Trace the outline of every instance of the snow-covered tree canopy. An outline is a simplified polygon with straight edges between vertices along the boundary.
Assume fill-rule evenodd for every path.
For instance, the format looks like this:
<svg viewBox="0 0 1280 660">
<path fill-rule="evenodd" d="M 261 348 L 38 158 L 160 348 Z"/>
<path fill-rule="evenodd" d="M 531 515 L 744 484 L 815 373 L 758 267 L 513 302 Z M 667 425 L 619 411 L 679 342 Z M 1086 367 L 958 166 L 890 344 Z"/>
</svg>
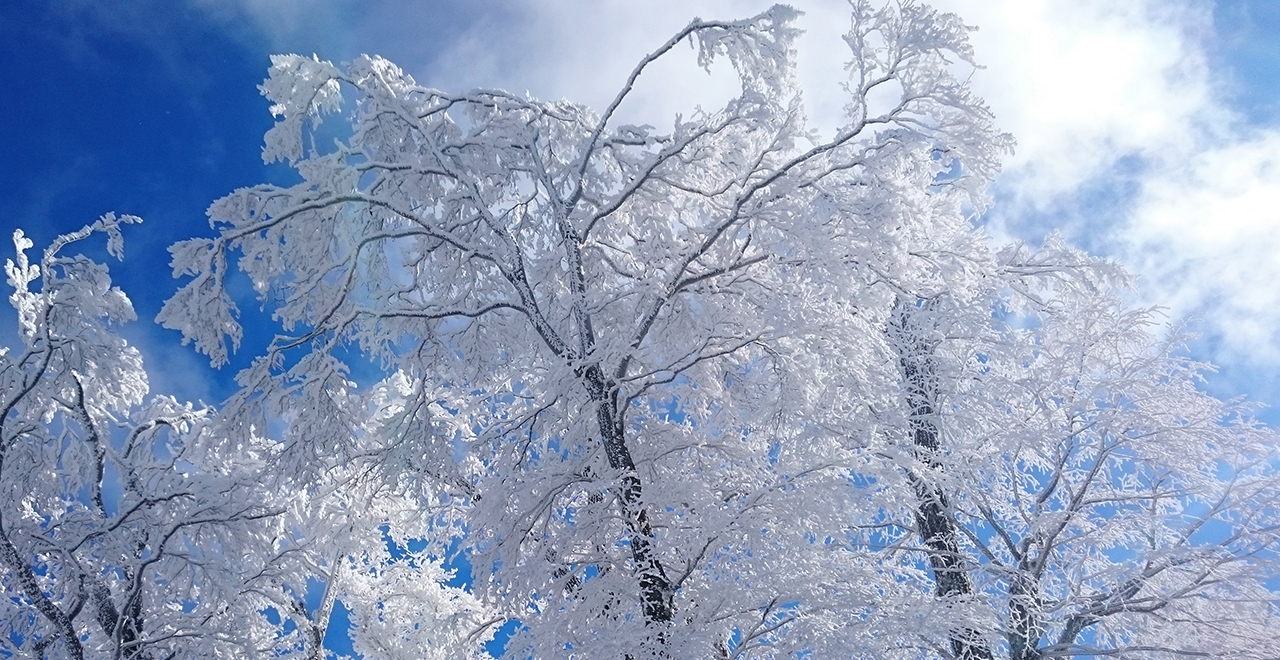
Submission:
<svg viewBox="0 0 1280 660">
<path fill-rule="evenodd" d="M 694 21 L 640 62 L 604 111 L 487 89 L 457 95 L 422 86 L 388 60 L 365 56 L 341 67 L 312 57 L 277 56 L 262 90 L 276 118 L 262 157 L 291 164 L 303 182 L 238 189 L 209 208 L 215 235 L 171 247 L 175 275 L 189 279 L 158 316 L 220 366 L 243 338 L 229 279 L 238 266 L 281 326 L 273 343 L 237 378 L 242 390 L 216 412 L 165 404 L 136 414 L 146 390 L 138 356 L 88 331 L 131 314 L 67 303 L 74 295 L 28 288 L 65 262 L 8 268 L 29 352 L 6 369 L 3 487 L 24 490 L 39 475 L 48 494 L 8 498 L 1 545 L 17 649 L 137 657 L 202 654 L 320 657 L 336 602 L 349 609 L 354 650 L 367 659 L 475 655 L 502 621 L 520 622 L 504 653 L 511 658 L 826 658 L 1273 657 L 1280 494 L 1275 435 L 1251 422 L 1245 406 L 1217 401 L 1195 389 L 1201 366 L 1180 356 L 1180 336 L 1121 302 L 1124 271 L 1048 237 L 1041 248 L 995 245 L 974 222 L 988 203 L 984 190 L 1013 144 L 965 82 L 975 64 L 962 20 L 916 3 L 852 3 L 845 121 L 829 139 L 808 127 L 794 69 L 795 10 L 780 5 L 744 21 Z M 724 58 L 737 74 L 739 92 L 719 109 L 691 108 L 666 131 L 616 119 L 653 63 L 688 42 L 705 68 Z M 441 560 L 464 553 L 473 569 L 468 589 L 449 588 Z M 339 115 L 350 131 L 330 148 L 316 146 L 315 126 Z M 128 413 L 137 418 L 124 445 L 94 430 Z M 93 629 L 84 602 L 113 606 L 117 623 Z M 80 341 L 89 341 L 112 367 L 80 367 Z M 11 467 L 11 444 L 35 453 L 36 472 Z M 117 505 L 105 507 L 97 488 L 117 481 L 127 486 Z M 79 260 L 95 282 L 105 292 L 105 270 Z M 79 538 L 113 549 L 101 560 Z M 105 455 L 123 477 L 104 477 Z"/>
<path fill-rule="evenodd" d="M 18 258 L 5 263 L 22 346 L 0 352 L 4 415 L 0 429 L 0 567 L 5 598 L 0 604 L 0 655 L 7 657 L 123 658 L 143 660 L 166 658 L 322 657 L 319 646 L 334 599 L 341 596 L 379 644 L 413 642 L 440 650 L 414 657 L 459 657 L 458 649 L 485 640 L 484 609 L 467 593 L 441 585 L 449 578 L 438 561 L 401 550 L 394 559 L 384 534 L 424 535 L 422 502 L 369 475 L 372 459 L 315 457 L 307 474 L 293 473 L 288 451 L 259 433 L 225 433 L 215 411 L 148 394 L 148 381 L 140 353 L 117 334 L 117 325 L 133 319 L 134 311 L 125 293 L 112 286 L 105 267 L 84 257 L 64 254 L 71 244 L 105 232 L 111 255 L 123 256 L 122 226 L 139 220 L 110 214 L 79 231 L 59 238 L 35 264 L 24 253 L 33 245 L 20 231 L 13 236 Z M 380 413 L 360 422 L 372 430 L 385 413 L 382 392 L 371 392 L 366 400 L 330 393 L 338 407 L 375 405 Z M 325 580 L 320 607 L 307 607 L 306 594 L 317 577 Z M 378 608 L 395 604 L 394 614 L 378 615 Z"/>
</svg>

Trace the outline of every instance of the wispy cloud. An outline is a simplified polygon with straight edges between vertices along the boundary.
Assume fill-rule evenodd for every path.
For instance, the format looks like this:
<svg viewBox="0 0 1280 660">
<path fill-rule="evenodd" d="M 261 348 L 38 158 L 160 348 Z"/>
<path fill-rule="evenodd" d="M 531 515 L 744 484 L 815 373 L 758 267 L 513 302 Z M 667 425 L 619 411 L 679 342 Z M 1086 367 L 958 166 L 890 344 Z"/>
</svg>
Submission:
<svg viewBox="0 0 1280 660">
<path fill-rule="evenodd" d="M 1221 350 L 1217 358 L 1224 361 L 1260 361 L 1270 368 L 1280 364 L 1280 137 L 1280 130 L 1264 129 L 1225 136 L 1222 141 L 1183 154 L 1163 164 L 1146 177 L 1127 224 L 1118 233 L 1133 266 L 1146 277 L 1145 288 L 1175 310 L 1202 313 L 1211 332 L 1221 335 Z"/>
<path fill-rule="evenodd" d="M 993 107 L 1003 127 L 1016 135 L 1020 145 L 997 186 L 1000 204 L 992 215 L 995 230 L 1032 239 L 1050 223 L 1063 225 L 1076 241 L 1122 259 L 1140 276 L 1140 299 L 1169 307 L 1173 317 L 1197 316 L 1193 329 L 1210 335 L 1215 360 L 1229 364 L 1251 362 L 1254 369 L 1280 366 L 1280 164 L 1276 155 L 1280 140 L 1278 129 L 1249 122 L 1227 91 L 1243 77 L 1212 58 L 1217 32 L 1211 5 L 1200 2 L 967 2 L 948 2 L 981 29 L 974 37 L 979 59 L 989 67 L 974 77 L 976 86 Z"/>
</svg>

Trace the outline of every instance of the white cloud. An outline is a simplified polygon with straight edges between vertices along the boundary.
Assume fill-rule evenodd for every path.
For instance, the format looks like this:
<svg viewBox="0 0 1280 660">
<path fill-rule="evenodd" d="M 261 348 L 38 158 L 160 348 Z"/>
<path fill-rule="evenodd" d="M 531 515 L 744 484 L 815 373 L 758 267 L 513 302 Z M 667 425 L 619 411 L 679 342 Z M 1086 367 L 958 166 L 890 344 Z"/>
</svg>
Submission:
<svg viewBox="0 0 1280 660">
<path fill-rule="evenodd" d="M 466 89 L 479 85 L 505 88 L 518 93 L 527 91 L 541 98 L 564 98 L 602 110 L 610 103 L 636 64 L 694 18 L 733 18 L 749 16 L 767 8 L 770 3 L 729 0 L 691 4 L 664 0 L 642 3 L 608 1 L 586 4 L 569 0 L 510 2 L 514 23 L 479 23 L 465 33 L 452 49 L 433 63 L 426 82 L 450 89 Z M 683 44 L 648 68 L 624 110 L 624 122 L 667 123 L 678 111 L 687 114 L 700 103 L 707 106 L 730 97 L 733 82 L 727 75 L 709 76 L 696 66 L 693 50 Z"/>
<path fill-rule="evenodd" d="M 979 29 L 972 37 L 980 63 L 988 67 L 974 76 L 975 87 L 994 109 L 1003 129 L 1015 133 L 1020 147 L 1007 166 L 1010 176 L 1027 179 L 1019 188 L 1038 201 L 1069 192 L 1111 165 L 1117 153 L 1153 153 L 1186 148 L 1190 125 L 1211 120 L 1219 111 L 1213 104 L 1214 90 L 1200 43 L 1213 27 L 1207 5 L 1179 0 L 1152 0 L 1117 3 L 1100 0 L 936 0 L 937 7 L 957 13 Z M 551 98 L 564 97 L 600 108 L 607 103 L 636 62 L 693 18 L 741 18 L 764 10 L 771 3 L 761 0 L 721 0 L 581 3 L 574 0 L 510 0 L 499 5 L 506 14 L 502 21 L 476 20 L 442 50 L 401 63 L 428 83 L 452 89 L 495 86 Z M 796 3 L 806 14 L 799 24 L 807 32 L 799 50 L 802 81 L 811 112 L 821 125 L 833 126 L 843 103 L 837 84 L 850 53 L 839 37 L 848 27 L 848 3 L 825 1 Z M 656 65 L 647 88 L 642 87 L 637 114 L 661 116 L 692 105 L 720 84 L 693 67 L 687 49 L 678 49 L 671 61 Z M 432 12 L 425 10 L 405 21 L 430 20 Z M 384 50 L 401 50 L 395 44 L 383 42 Z"/>
<path fill-rule="evenodd" d="M 1220 361 L 1261 360 L 1269 366 L 1280 365 L 1280 130 L 1270 129 L 1231 137 L 1229 141 L 1184 154 L 1184 158 L 1164 165 L 1146 178 L 1126 227 L 1120 234 L 1128 248 L 1131 264 L 1145 277 L 1144 288 L 1156 300 L 1166 301 L 1175 311 L 1202 313 L 1211 333 L 1221 335 Z"/>
<path fill-rule="evenodd" d="M 1192 126 L 1218 112 L 1212 104 L 1213 92 L 1200 43 L 1212 23 L 1209 12 L 1175 1 L 1113 3 L 1094 0 L 946 0 L 946 6 L 980 29 L 972 37 L 979 60 L 987 69 L 974 77 L 975 87 L 992 107 L 1002 128 L 1016 136 L 1019 149 L 1007 164 L 1008 176 L 1017 179 L 1022 203 L 1046 204 L 1057 195 L 1068 194 L 1113 164 L 1118 157 L 1133 153 L 1152 154 L 1188 148 Z"/>
<path fill-rule="evenodd" d="M 995 230 L 1035 240 L 1046 228 L 1044 220 L 1066 224 L 1067 233 L 1092 248 L 1121 258 L 1140 278 L 1138 299 L 1168 307 L 1174 318 L 1196 317 L 1191 329 L 1208 335 L 1213 354 L 1204 357 L 1233 366 L 1234 376 L 1245 381 L 1267 381 L 1264 371 L 1280 366 L 1280 149 L 1280 127 L 1250 127 L 1226 102 L 1225 83 L 1237 79 L 1233 73 L 1213 70 L 1208 53 L 1215 36 L 1211 4 L 1192 1 L 941 0 L 937 3 L 981 28 L 972 36 L 979 62 L 988 67 L 974 76 L 975 87 L 991 106 L 1002 128 L 1016 135 L 1019 147 L 1000 178 L 1001 205 L 993 215 Z M 1236 391 L 1255 386 L 1255 382 L 1240 382 Z"/>
</svg>

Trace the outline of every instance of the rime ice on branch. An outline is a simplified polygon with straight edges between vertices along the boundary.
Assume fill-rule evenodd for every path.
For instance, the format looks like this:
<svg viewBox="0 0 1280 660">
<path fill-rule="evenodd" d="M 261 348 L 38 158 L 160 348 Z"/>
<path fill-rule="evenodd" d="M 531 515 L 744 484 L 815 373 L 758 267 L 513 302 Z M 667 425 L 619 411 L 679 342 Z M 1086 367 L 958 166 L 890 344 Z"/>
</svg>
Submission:
<svg viewBox="0 0 1280 660">
<path fill-rule="evenodd" d="M 105 232 L 110 255 L 123 257 L 121 226 L 139 219 L 109 214 L 79 231 L 58 237 L 35 264 L 25 254 L 33 245 L 19 230 L 14 237 L 18 257 L 5 264 L 22 345 L 0 350 L 0 577 L 0 655 L 42 658 L 157 660 L 165 658 L 324 657 L 321 644 L 335 597 L 350 601 L 351 617 L 377 644 L 355 634 L 356 647 L 368 658 L 404 658 L 401 649 L 430 646 L 437 655 L 416 651 L 411 657 L 458 658 L 479 650 L 492 631 L 493 616 L 461 590 L 442 586 L 450 578 L 436 561 L 407 552 L 392 558 L 386 543 L 422 535 L 423 498 L 408 496 L 373 468 L 387 457 L 374 440 L 364 442 L 365 455 L 315 458 L 300 471 L 287 447 L 250 430 L 242 434 L 214 411 L 149 394 L 141 354 L 118 334 L 118 326 L 135 318 L 127 296 L 111 284 L 106 267 L 83 256 L 66 254 L 68 246 Z M 394 410 L 398 395 L 393 383 L 359 398 L 330 391 L 332 406 L 350 413 L 372 407 L 380 414 L 360 417 L 370 434 Z M 323 577 L 329 594 L 320 608 L 308 609 L 303 599 L 310 582 Z M 348 428 L 353 437 L 364 437 L 364 429 Z M 378 608 L 395 606 L 395 613 L 379 614 Z M 378 654 L 379 644 L 396 652 Z"/>
</svg>

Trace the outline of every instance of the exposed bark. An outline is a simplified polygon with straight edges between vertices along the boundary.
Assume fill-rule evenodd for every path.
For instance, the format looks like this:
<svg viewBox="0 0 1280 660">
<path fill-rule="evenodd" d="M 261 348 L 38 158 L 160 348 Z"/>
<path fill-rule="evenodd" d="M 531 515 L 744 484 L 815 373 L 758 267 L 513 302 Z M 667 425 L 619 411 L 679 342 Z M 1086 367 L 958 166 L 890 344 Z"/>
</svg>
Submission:
<svg viewBox="0 0 1280 660">
<path fill-rule="evenodd" d="M 619 410 L 617 383 L 607 378 L 598 362 L 594 362 L 581 371 L 590 398 L 597 405 L 597 421 L 602 443 L 611 468 L 621 472 L 619 500 L 622 514 L 626 522 L 632 556 L 638 574 L 641 599 L 646 625 L 662 625 L 670 622 L 674 615 L 674 588 L 653 548 L 653 534 L 648 515 L 642 504 L 642 486 L 629 450 L 625 442 L 625 427 Z M 595 348 L 595 331 L 586 306 L 587 285 L 581 254 L 580 236 L 572 228 L 567 218 L 569 208 L 565 203 L 557 218 L 570 271 L 569 284 L 574 297 L 572 312 L 578 338 L 580 356 L 589 360 Z M 663 637 L 660 633 L 657 637 L 660 644 Z"/>
<path fill-rule="evenodd" d="M 940 434 L 935 403 L 938 391 L 933 354 L 934 344 L 911 324 L 913 311 L 929 311 L 932 305 L 930 301 L 919 307 L 900 298 L 895 305 L 894 318 L 890 325 L 890 333 L 898 353 L 898 364 L 904 378 L 915 457 L 929 469 L 925 474 L 907 473 L 918 500 L 915 516 L 922 540 L 929 550 L 928 557 L 935 582 L 935 594 L 942 599 L 955 599 L 972 595 L 973 590 L 966 571 L 965 560 L 959 545 L 957 527 L 946 492 L 929 477 L 928 472 L 940 472 Z M 967 627 L 950 631 L 950 642 L 954 655 L 961 660 L 991 660 L 992 654 L 978 631 Z"/>
<path fill-rule="evenodd" d="M 625 442 L 623 425 L 619 416 L 616 384 L 606 381 L 599 366 L 594 364 L 585 370 L 584 374 L 592 400 L 597 403 L 597 417 L 603 445 L 611 468 L 622 472 L 619 502 L 627 525 L 632 557 L 638 573 L 642 603 L 646 624 L 666 624 L 674 617 L 674 588 L 653 548 L 653 534 L 648 515 L 641 502 L 642 486 L 631 455 Z"/>
<path fill-rule="evenodd" d="M 294 613 L 304 629 L 306 653 L 306 660 L 321 660 L 324 656 L 323 642 L 326 632 L 324 623 L 316 620 L 307 609 L 304 600 L 296 599 L 291 604 Z"/>
<path fill-rule="evenodd" d="M 112 598 L 109 587 L 99 579 L 94 579 L 89 591 L 89 596 L 93 604 L 94 616 L 104 633 L 115 640 L 117 635 L 121 658 L 132 659 L 140 657 L 142 648 L 138 641 L 141 631 L 141 595 L 134 595 L 126 605 L 123 619 Z"/>
</svg>

